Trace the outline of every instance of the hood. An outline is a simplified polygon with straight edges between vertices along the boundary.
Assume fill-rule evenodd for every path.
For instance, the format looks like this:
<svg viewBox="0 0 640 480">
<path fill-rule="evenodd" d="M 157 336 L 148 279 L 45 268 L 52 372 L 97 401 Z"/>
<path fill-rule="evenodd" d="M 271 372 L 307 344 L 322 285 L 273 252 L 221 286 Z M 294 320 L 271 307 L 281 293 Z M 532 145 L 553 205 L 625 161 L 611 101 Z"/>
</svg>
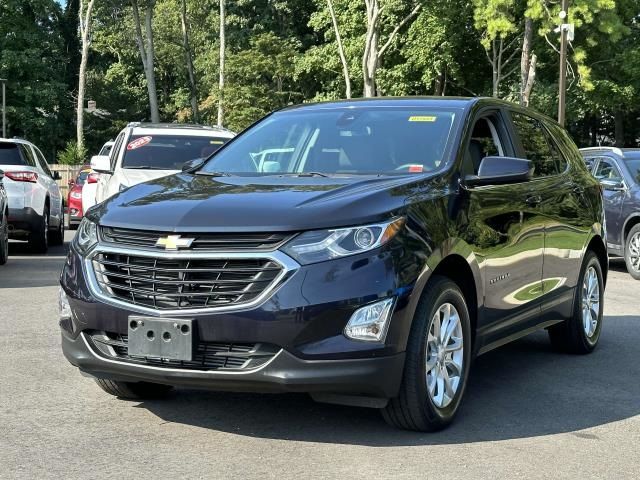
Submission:
<svg viewBox="0 0 640 480">
<path fill-rule="evenodd" d="M 177 170 L 165 170 L 143 169 L 130 169 L 122 168 L 121 173 L 126 186 L 130 186 L 171 175 L 177 173 Z"/>
<path fill-rule="evenodd" d="M 296 231 L 354 225 L 378 221 L 401 212 L 409 195 L 416 192 L 415 188 L 431 180 L 425 176 L 406 175 L 399 177 L 303 177 L 277 176 L 247 177 L 213 177 L 181 173 L 134 186 L 100 204 L 87 215 L 93 220 L 107 226 L 179 232 L 210 231 Z"/>
</svg>

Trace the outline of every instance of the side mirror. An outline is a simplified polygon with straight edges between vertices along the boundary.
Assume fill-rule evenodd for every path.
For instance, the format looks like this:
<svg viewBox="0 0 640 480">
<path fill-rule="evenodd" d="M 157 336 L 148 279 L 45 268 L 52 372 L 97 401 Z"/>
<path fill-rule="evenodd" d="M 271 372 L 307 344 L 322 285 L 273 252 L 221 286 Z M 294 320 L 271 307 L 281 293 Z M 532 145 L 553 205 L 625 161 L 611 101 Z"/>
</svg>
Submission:
<svg viewBox="0 0 640 480">
<path fill-rule="evenodd" d="M 91 158 L 91 168 L 97 172 L 100 173 L 112 174 L 109 156 L 96 155 Z"/>
<path fill-rule="evenodd" d="M 74 185 L 75 185 L 75 181 L 74 179 L 70 179 L 68 182 L 68 186 L 71 187 Z"/>
<path fill-rule="evenodd" d="M 533 165 L 530 160 L 511 157 L 506 157 L 490 156 L 482 159 L 478 171 L 478 175 L 466 175 L 464 179 L 465 184 L 469 186 L 495 185 L 525 182 L 531 179 L 533 174 Z"/>
<path fill-rule="evenodd" d="M 600 183 L 605 190 L 612 191 L 621 191 L 625 190 L 625 185 L 623 181 L 619 179 L 600 179 Z"/>
<path fill-rule="evenodd" d="M 205 162 L 203 158 L 196 158 L 188 161 L 183 164 L 182 168 L 182 172 L 191 173 L 191 172 L 196 170 L 202 166 Z"/>
<path fill-rule="evenodd" d="M 62 178 L 59 172 L 58 171 L 54 171 L 53 173 L 52 171 L 52 176 L 53 180 L 60 180 Z"/>
</svg>

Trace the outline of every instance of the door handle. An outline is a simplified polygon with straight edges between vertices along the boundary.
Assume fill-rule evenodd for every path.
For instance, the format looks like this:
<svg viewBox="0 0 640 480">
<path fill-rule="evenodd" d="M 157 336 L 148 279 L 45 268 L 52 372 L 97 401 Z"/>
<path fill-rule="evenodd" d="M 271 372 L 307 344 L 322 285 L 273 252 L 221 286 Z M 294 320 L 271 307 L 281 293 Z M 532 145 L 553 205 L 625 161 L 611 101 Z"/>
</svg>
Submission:
<svg viewBox="0 0 640 480">
<path fill-rule="evenodd" d="M 542 197 L 539 195 L 531 195 L 526 198 L 525 203 L 529 206 L 535 206 L 539 205 L 542 201 Z"/>
</svg>

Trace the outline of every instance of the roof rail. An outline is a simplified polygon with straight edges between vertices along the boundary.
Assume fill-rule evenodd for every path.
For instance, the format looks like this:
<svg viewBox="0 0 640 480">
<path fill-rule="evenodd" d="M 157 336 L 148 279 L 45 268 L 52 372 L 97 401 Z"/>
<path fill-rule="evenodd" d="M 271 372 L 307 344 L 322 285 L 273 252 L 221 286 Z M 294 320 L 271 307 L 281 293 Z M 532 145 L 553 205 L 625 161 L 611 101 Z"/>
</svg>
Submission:
<svg viewBox="0 0 640 480">
<path fill-rule="evenodd" d="M 199 129 L 217 131 L 223 131 L 233 133 L 232 131 L 224 127 L 203 125 L 199 124 L 181 123 L 163 123 L 141 122 L 130 122 L 126 127 L 143 128 L 164 128 L 168 129 L 172 128 Z"/>
<path fill-rule="evenodd" d="M 622 149 L 618 147 L 600 146 L 596 146 L 598 147 L 589 147 L 581 148 L 580 151 L 610 151 L 620 156 L 624 157 L 624 153 Z"/>
</svg>

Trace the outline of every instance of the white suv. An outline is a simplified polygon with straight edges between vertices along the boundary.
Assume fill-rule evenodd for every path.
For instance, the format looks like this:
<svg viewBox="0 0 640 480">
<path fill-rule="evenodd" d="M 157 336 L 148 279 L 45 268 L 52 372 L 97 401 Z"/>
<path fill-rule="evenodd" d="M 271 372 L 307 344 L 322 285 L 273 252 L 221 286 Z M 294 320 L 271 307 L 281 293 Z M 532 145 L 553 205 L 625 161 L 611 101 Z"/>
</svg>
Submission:
<svg viewBox="0 0 640 480">
<path fill-rule="evenodd" d="M 236 134 L 224 128 L 182 124 L 150 124 L 132 123 L 123 129 L 117 137 L 109 156 L 94 156 L 91 161 L 91 168 L 100 174 L 96 194 L 96 202 L 99 203 L 133 185 L 179 172 L 186 162 L 199 158 L 206 158 Z"/>
<path fill-rule="evenodd" d="M 4 170 L 4 186 L 7 192 L 9 208 L 9 238 L 28 240 L 31 247 L 36 252 L 43 253 L 47 251 L 49 243 L 55 245 L 64 243 L 64 224 L 63 201 L 60 190 L 55 180 L 61 178 L 57 172 L 52 173 L 41 151 L 30 142 L 20 139 L 0 139 L 0 170 Z"/>
</svg>

